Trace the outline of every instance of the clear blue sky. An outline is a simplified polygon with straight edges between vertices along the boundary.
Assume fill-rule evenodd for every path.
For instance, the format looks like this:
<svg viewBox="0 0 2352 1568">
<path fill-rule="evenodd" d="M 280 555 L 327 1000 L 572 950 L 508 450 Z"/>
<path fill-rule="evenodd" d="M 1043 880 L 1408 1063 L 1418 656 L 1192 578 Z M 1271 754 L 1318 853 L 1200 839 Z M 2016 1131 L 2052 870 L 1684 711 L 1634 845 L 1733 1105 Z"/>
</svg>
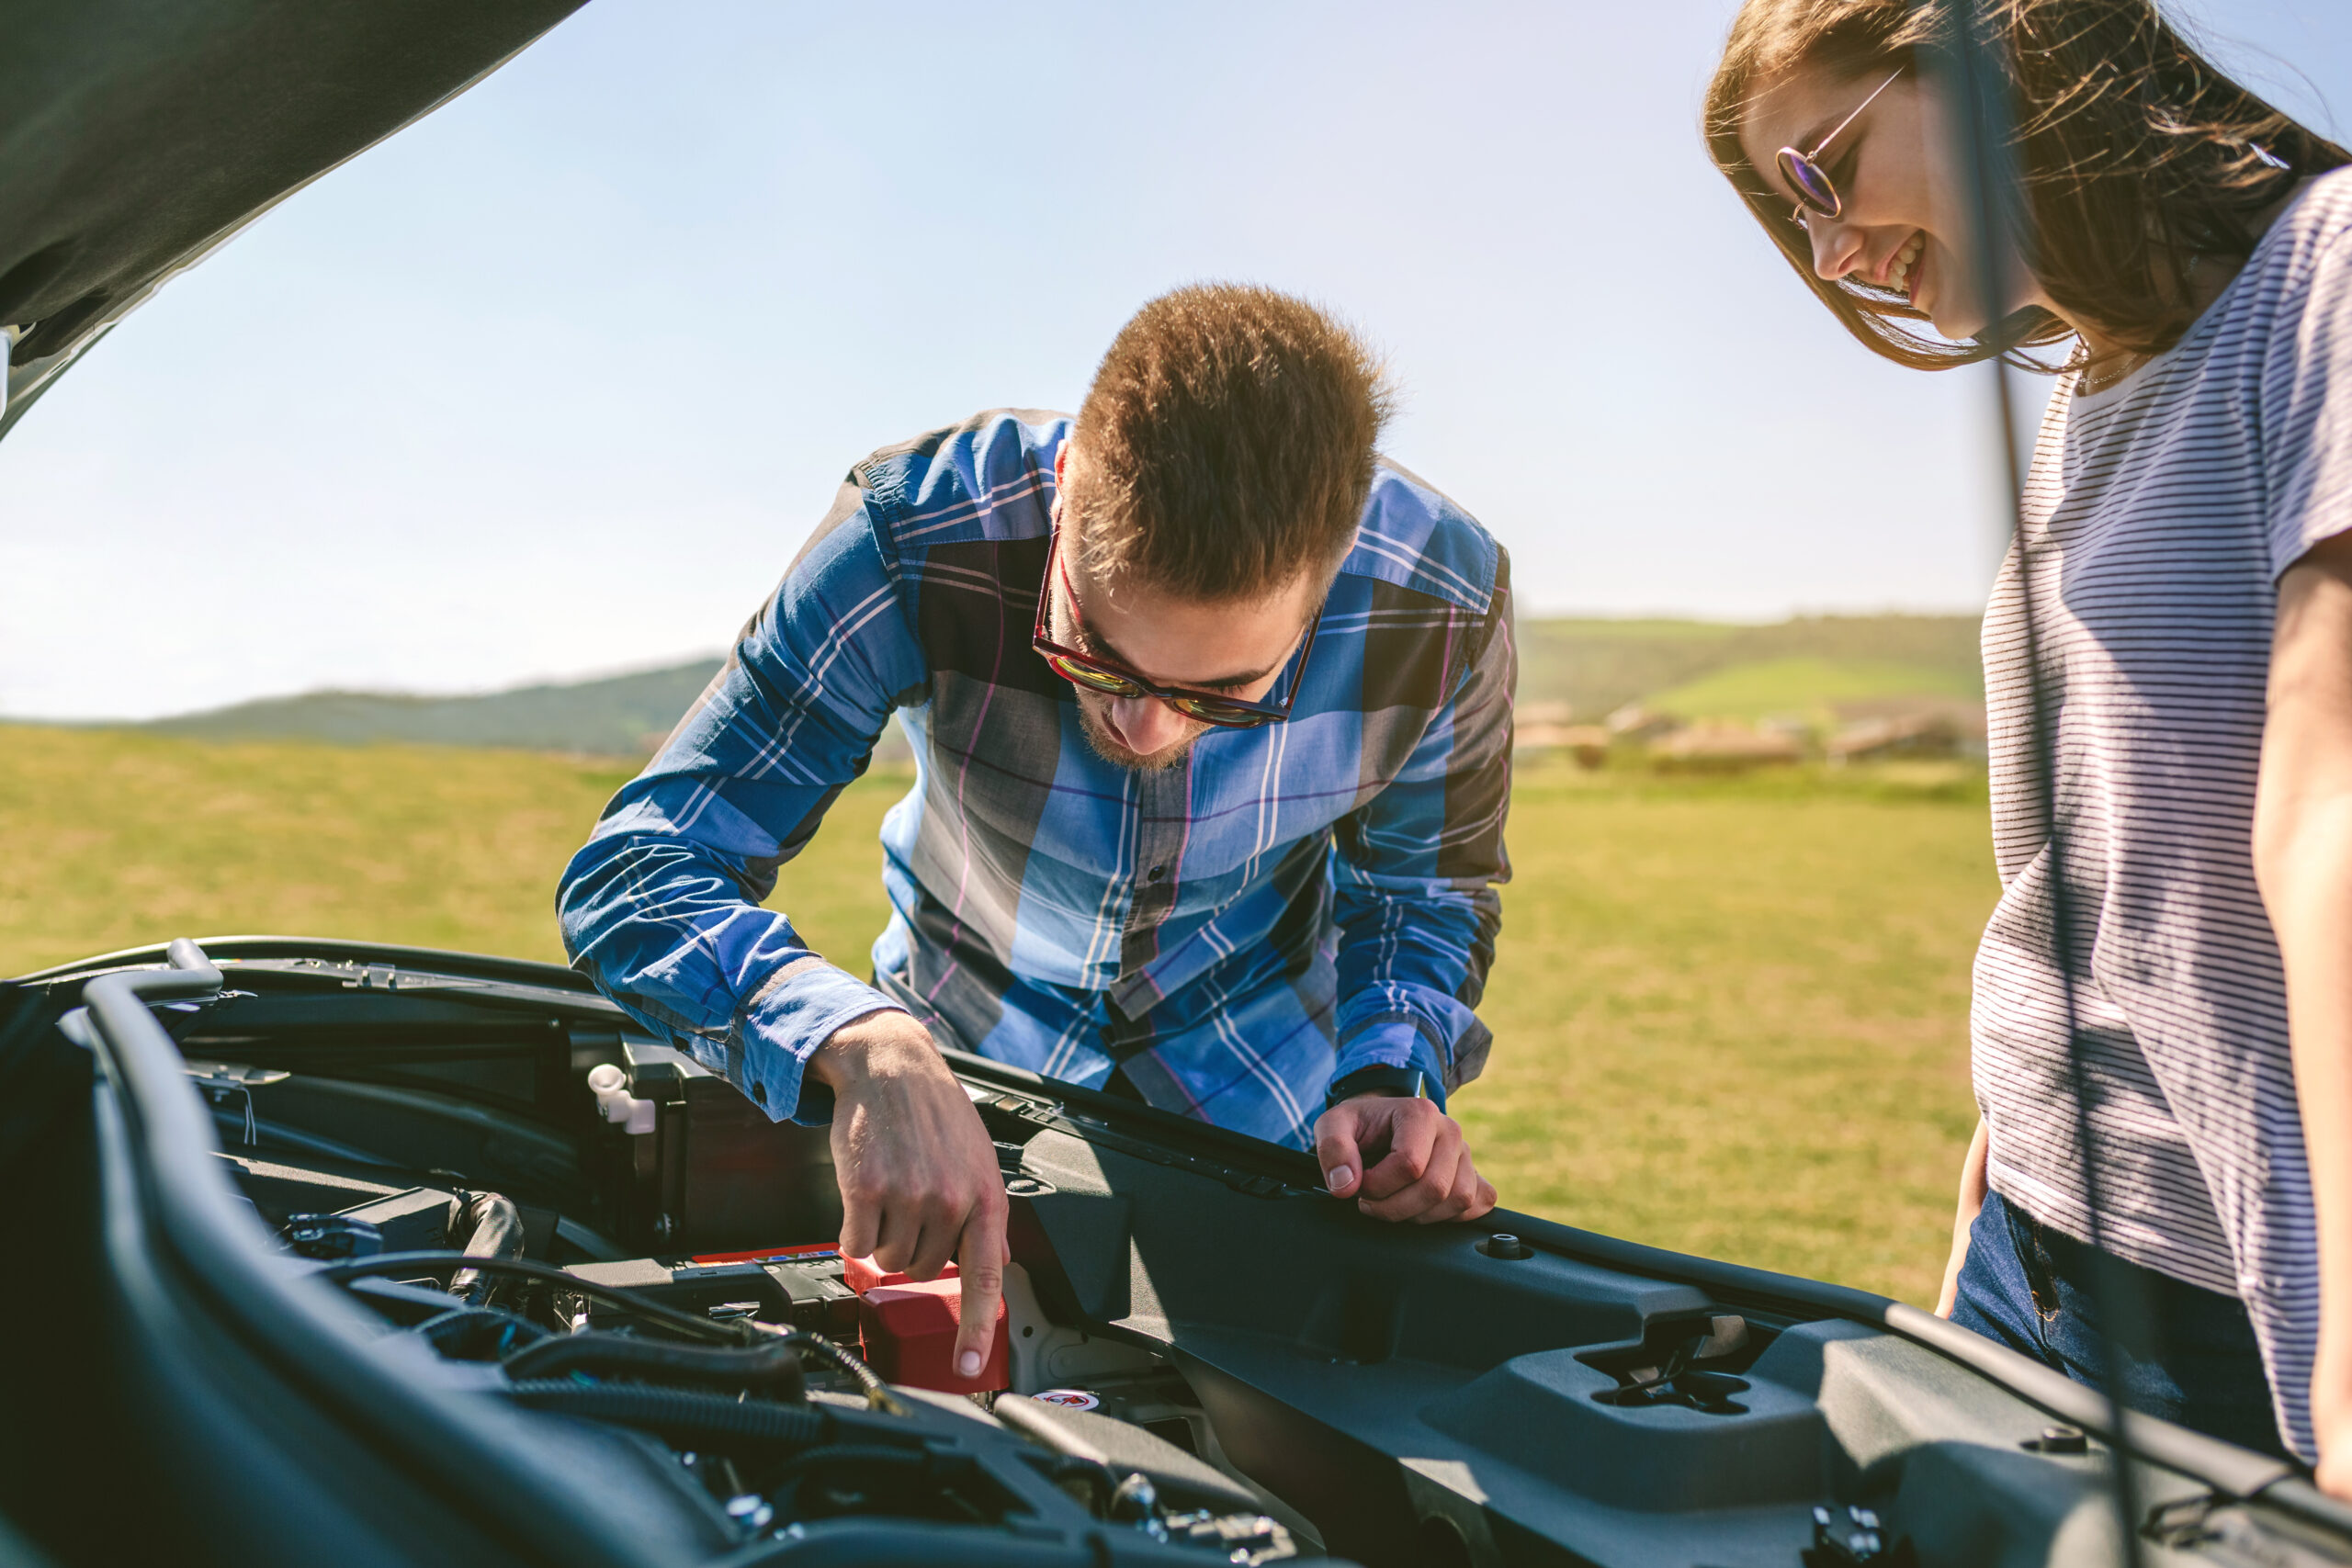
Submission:
<svg viewBox="0 0 2352 1568">
<path fill-rule="evenodd" d="M 1258 280 L 1324 300 L 1386 348 L 1407 400 L 1388 449 L 1477 513 L 1511 549 L 1526 610 L 1767 618 L 1799 610 L 1975 607 L 1997 538 L 1980 378 L 1905 373 L 1844 340 L 1737 209 L 1699 148 L 1694 114 L 1732 0 L 1531 5 L 868 6 L 599 0 L 475 92 L 315 185 L 168 288 L 62 380 L 0 449 L 0 715 L 133 717 L 324 684 L 454 691 L 646 664 L 718 649 L 769 590 L 850 462 L 874 447 L 992 405 L 1073 406 L 1116 325 L 1146 297 L 1196 277 Z M 2352 126 L 2352 8 L 2336 0 L 2203 0 L 2188 13 L 2227 60 L 2340 137 Z"/>
</svg>

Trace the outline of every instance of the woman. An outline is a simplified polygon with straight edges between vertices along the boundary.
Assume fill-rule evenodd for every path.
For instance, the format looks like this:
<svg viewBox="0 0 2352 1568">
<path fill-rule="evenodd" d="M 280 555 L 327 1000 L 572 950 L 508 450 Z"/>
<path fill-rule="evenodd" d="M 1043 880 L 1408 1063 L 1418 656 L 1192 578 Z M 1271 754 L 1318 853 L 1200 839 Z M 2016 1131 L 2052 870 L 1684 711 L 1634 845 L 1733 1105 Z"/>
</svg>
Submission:
<svg viewBox="0 0 2352 1568">
<path fill-rule="evenodd" d="M 2092 1383 L 2117 1361 L 2132 1404 L 2243 1443 L 2315 1460 L 2324 1487 L 2352 1496 L 2352 175 L 2346 152 L 2272 109 L 2205 62 L 2143 0 L 1993 0 L 1984 51 L 2015 103 L 2019 201 L 1994 245 L 1979 246 L 1954 96 L 1933 63 L 1956 20 L 1952 0 L 1751 0 L 1737 18 L 1706 101 L 1706 133 L 1714 161 L 1838 321 L 1876 353 L 1922 369 L 2073 342 L 2046 417 L 2013 547 L 1985 619 L 1996 856 L 2004 889 L 1976 960 L 1973 1072 L 1982 1118 L 1965 1164 L 1941 1313 Z M 2138 1288 L 2099 1293 L 2096 1243 Z M 2095 1177 L 2087 1175 L 2074 1086 L 2081 1073 Z M 2052 762 L 2045 797 L 2032 707 L 2038 695 Z M 2055 865 L 2042 801 L 2056 802 Z"/>
</svg>

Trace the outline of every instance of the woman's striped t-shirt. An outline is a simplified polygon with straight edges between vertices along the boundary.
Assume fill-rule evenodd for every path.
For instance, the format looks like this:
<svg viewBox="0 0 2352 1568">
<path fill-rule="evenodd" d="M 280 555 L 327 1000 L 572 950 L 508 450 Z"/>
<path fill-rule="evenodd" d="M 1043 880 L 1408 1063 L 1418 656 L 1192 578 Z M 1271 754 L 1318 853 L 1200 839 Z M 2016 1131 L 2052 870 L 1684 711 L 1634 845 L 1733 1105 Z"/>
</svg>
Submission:
<svg viewBox="0 0 2352 1568">
<path fill-rule="evenodd" d="M 2352 526 L 2352 171 L 2316 178 L 2274 224 L 2247 265 L 2177 345 L 2110 389 L 2081 398 L 2062 383 L 2046 414 L 2026 492 L 2022 533 L 1997 578 L 1984 626 L 1996 848 L 2003 890 L 1976 960 L 1973 1024 L 1974 1090 L 1990 1131 L 1990 1186 L 2035 1218 L 2075 1237 L 2093 1239 L 2069 1074 L 2052 917 L 2052 868 L 2030 728 L 2035 693 L 2055 722 L 2056 797 L 2076 1028 L 2103 1201 L 2098 1239 L 2129 1260 L 2245 1301 L 2261 1341 L 2284 1436 L 2306 1458 L 2314 1455 L 2307 1403 L 2319 1302 L 2311 1197 L 2290 1065 L 2280 955 L 2253 875 L 2252 827 L 2278 578 L 2315 543 Z M 2030 575 L 2035 660 L 2029 665 L 2025 587 Z"/>
</svg>

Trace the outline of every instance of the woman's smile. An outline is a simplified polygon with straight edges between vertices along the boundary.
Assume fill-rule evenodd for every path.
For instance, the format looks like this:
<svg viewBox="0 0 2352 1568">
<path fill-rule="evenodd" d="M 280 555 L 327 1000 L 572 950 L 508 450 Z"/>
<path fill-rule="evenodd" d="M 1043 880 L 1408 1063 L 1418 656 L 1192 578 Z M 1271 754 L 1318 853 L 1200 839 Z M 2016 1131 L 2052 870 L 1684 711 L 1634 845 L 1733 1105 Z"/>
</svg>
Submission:
<svg viewBox="0 0 2352 1568">
<path fill-rule="evenodd" d="M 1910 274 L 1923 254 L 1925 243 L 1925 231 L 1915 231 L 1892 255 L 1887 271 L 1887 281 L 1895 288 L 1908 295 L 1912 293 Z"/>
</svg>

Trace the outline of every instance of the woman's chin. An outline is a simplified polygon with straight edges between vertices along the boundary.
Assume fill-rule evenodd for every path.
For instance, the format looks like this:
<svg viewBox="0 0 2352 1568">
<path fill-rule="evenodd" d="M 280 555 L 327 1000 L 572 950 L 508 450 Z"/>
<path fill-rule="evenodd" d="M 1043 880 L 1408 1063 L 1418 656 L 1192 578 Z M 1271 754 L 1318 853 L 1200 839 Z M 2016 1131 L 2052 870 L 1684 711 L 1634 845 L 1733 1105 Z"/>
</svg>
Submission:
<svg viewBox="0 0 2352 1568">
<path fill-rule="evenodd" d="M 1930 296 L 1919 307 L 1937 333 L 1952 343 L 1966 343 L 1974 341 L 1990 329 L 1992 324 L 1979 307 L 1965 301 L 1955 307 L 1948 306 Z"/>
</svg>

